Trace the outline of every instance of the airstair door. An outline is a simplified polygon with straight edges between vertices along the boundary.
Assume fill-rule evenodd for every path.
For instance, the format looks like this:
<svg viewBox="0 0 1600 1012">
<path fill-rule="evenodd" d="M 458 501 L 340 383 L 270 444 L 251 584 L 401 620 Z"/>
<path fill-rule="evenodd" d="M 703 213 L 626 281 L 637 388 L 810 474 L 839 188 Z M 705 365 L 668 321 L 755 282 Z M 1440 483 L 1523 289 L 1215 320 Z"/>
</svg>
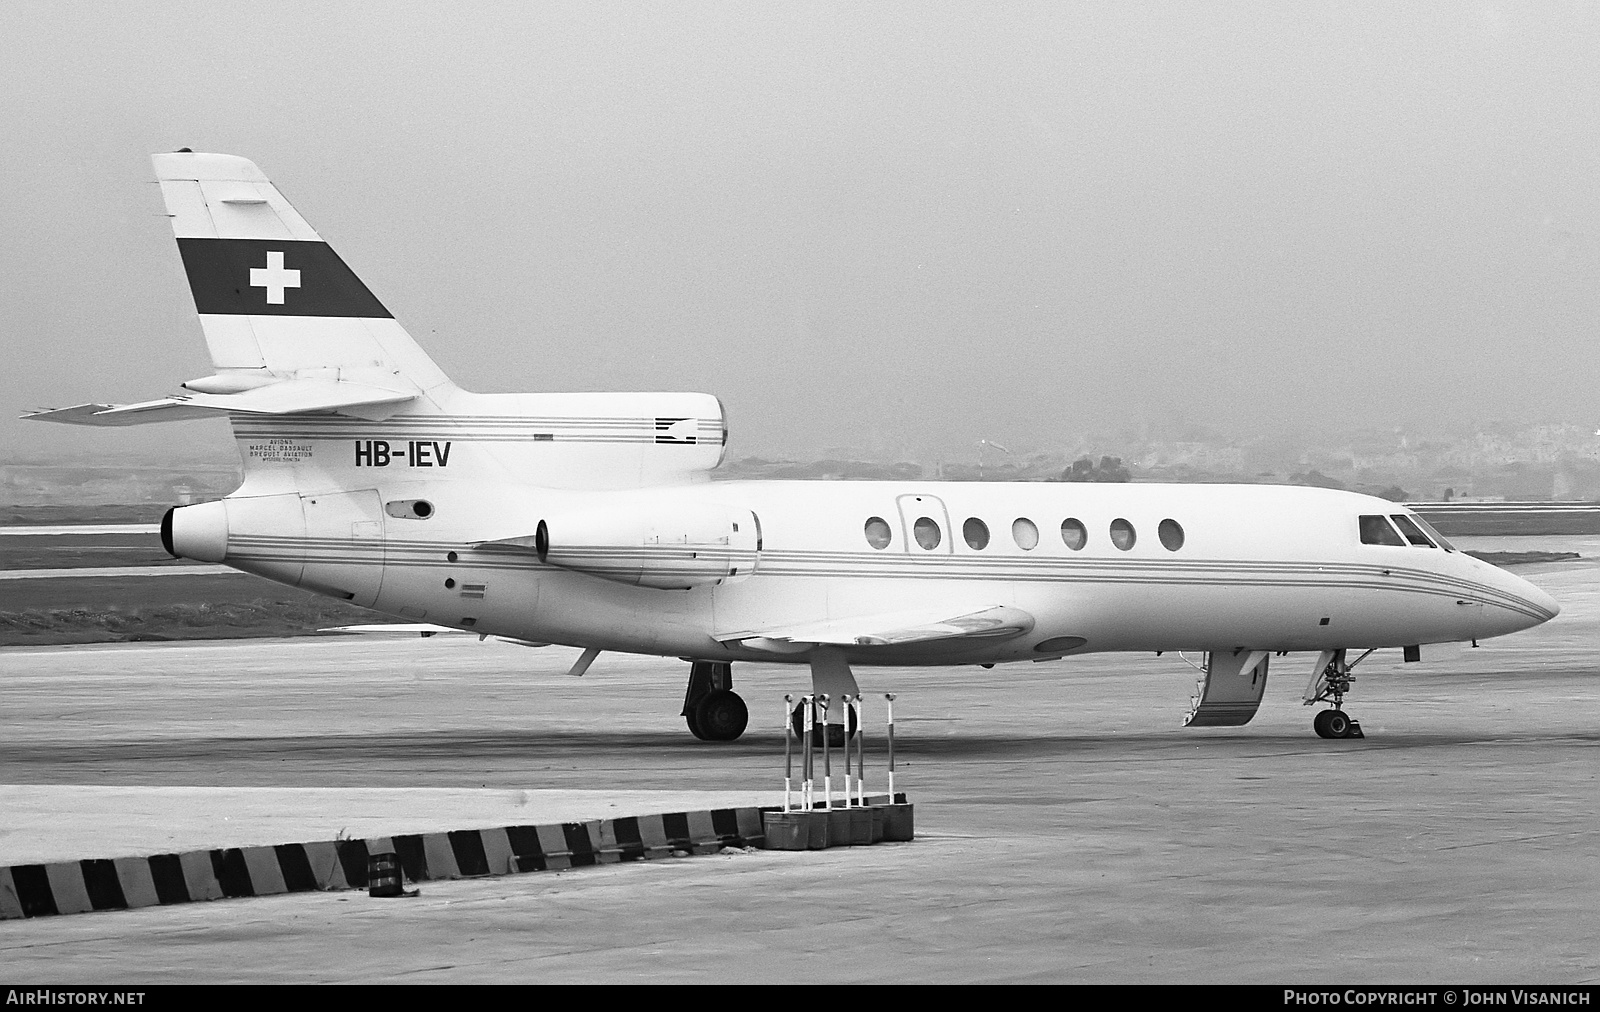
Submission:
<svg viewBox="0 0 1600 1012">
<path fill-rule="evenodd" d="M 377 490 L 302 494 L 306 531 L 305 560 L 301 586 L 337 596 L 368 608 L 375 603 L 381 587 L 385 557 L 383 510 Z"/>
</svg>

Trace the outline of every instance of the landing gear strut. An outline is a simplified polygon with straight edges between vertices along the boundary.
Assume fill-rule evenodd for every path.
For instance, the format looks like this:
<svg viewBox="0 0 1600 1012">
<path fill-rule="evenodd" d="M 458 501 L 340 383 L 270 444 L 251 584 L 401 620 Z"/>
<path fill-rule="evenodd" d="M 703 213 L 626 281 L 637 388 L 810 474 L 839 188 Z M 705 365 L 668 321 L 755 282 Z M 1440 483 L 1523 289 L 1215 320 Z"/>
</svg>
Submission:
<svg viewBox="0 0 1600 1012">
<path fill-rule="evenodd" d="M 1351 673 L 1357 664 L 1373 652 L 1370 648 L 1353 662 L 1347 662 L 1345 648 L 1321 652 L 1304 697 L 1304 705 L 1312 705 L 1319 702 L 1331 702 L 1332 708 L 1318 713 L 1314 719 L 1313 726 L 1317 735 L 1325 739 L 1364 738 L 1360 725 L 1342 710 L 1343 698 L 1349 690 L 1354 677 Z"/>
<path fill-rule="evenodd" d="M 826 717 L 826 729 L 813 729 L 813 746 L 821 749 L 825 740 L 829 748 L 843 748 L 847 739 L 845 707 L 841 704 L 844 695 L 860 698 L 860 690 L 843 652 L 836 647 L 820 647 L 813 650 L 809 657 L 813 695 L 827 694 L 831 702 Z M 803 716 L 798 707 L 794 714 L 797 735 L 802 732 Z M 856 734 L 854 715 L 849 716 L 849 735 Z"/>
<path fill-rule="evenodd" d="M 693 661 L 682 714 L 690 731 L 701 741 L 734 741 L 742 735 L 748 724 L 748 710 L 742 698 L 732 691 L 731 665 L 727 662 Z"/>
</svg>

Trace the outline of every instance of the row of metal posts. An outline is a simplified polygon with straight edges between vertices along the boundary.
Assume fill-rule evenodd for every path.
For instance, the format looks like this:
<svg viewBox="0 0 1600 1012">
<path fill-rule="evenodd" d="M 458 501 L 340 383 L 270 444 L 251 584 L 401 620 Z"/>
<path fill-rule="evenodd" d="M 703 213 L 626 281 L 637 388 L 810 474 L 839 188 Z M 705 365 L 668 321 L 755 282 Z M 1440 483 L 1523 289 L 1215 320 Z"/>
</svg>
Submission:
<svg viewBox="0 0 1600 1012">
<path fill-rule="evenodd" d="M 802 766 L 801 807 L 807 811 L 817 806 L 814 795 L 815 773 L 813 738 L 820 726 L 822 739 L 824 809 L 834 809 L 834 800 L 831 769 L 831 751 L 826 720 L 830 702 L 827 693 L 801 696 L 802 730 L 798 733 L 802 750 Z M 862 719 L 862 697 L 844 694 L 839 701 L 844 708 L 845 752 L 843 807 L 852 807 L 850 743 L 856 741 L 855 806 L 866 806 L 864 755 L 865 728 Z M 794 727 L 794 696 L 787 693 L 784 697 L 785 759 L 784 794 L 784 812 L 792 811 L 793 783 L 792 745 L 797 734 Z M 888 791 L 891 804 L 895 796 L 895 771 L 893 703 L 896 694 L 885 693 L 888 772 Z M 851 717 L 855 722 L 856 733 L 851 733 Z"/>
</svg>

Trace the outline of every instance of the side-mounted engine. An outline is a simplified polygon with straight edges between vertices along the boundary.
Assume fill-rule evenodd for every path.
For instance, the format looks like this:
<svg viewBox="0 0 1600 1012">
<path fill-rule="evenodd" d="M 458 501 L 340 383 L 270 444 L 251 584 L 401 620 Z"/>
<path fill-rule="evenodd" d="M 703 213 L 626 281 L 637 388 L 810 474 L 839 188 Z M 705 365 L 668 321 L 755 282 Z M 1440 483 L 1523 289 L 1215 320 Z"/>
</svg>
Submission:
<svg viewBox="0 0 1600 1012">
<path fill-rule="evenodd" d="M 537 525 L 532 545 L 542 563 L 627 584 L 663 589 L 692 589 L 743 580 L 756 570 L 761 544 L 759 521 L 751 511 L 717 503 L 655 502 L 643 497 L 627 496 L 622 504 L 598 504 L 592 509 L 568 509 L 546 515 Z"/>
</svg>

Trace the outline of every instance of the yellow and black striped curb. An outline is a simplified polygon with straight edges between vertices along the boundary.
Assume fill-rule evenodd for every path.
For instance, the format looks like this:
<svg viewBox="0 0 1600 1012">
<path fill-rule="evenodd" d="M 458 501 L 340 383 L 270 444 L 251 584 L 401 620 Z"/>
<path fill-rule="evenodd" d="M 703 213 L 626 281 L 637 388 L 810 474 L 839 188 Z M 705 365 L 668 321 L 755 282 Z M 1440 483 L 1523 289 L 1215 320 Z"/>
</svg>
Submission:
<svg viewBox="0 0 1600 1012">
<path fill-rule="evenodd" d="M 505 827 L 387 837 L 206 850 L 148 856 L 0 867 L 0 920 L 298 892 L 367 888 L 368 857 L 380 853 L 396 853 L 406 878 L 413 882 L 573 868 L 647 859 L 677 852 L 712 853 L 729 846 L 760 846 L 764 835 L 761 808 L 747 807 L 652 815 L 550 825 Z"/>
</svg>

